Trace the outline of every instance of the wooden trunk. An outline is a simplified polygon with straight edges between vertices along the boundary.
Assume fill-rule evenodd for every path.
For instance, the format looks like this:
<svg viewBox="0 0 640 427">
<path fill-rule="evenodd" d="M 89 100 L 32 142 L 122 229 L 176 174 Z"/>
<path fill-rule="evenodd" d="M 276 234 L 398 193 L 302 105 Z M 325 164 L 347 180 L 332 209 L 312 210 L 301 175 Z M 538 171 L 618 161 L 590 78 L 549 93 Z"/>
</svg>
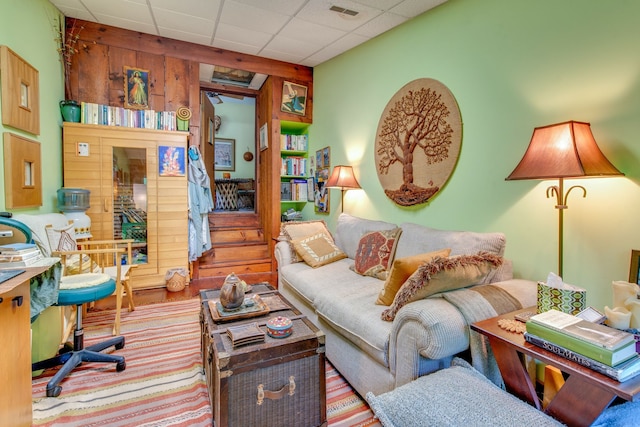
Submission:
<svg viewBox="0 0 640 427">
<path fill-rule="evenodd" d="M 293 427 L 326 426 L 326 390 L 325 377 L 324 334 L 281 296 L 269 284 L 255 284 L 252 292 L 259 294 L 271 309 L 270 313 L 263 316 L 221 323 L 214 322 L 207 302 L 218 297 L 220 291 L 214 290 L 201 291 L 202 308 L 201 313 L 202 355 L 213 412 L 213 425 L 219 427 L 263 426 L 268 427 L 282 426 Z M 261 329 L 266 331 L 266 321 L 274 316 L 284 316 L 293 320 L 293 333 L 290 337 L 277 339 L 266 336 L 264 343 L 246 345 L 234 348 L 226 333 L 227 327 L 256 322 Z"/>
</svg>

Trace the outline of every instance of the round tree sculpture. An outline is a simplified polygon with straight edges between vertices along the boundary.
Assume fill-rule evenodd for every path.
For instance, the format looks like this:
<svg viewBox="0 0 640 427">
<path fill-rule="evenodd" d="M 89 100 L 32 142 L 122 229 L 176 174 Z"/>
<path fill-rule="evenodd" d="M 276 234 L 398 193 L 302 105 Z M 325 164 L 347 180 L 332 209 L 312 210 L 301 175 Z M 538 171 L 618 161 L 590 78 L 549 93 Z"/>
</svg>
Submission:
<svg viewBox="0 0 640 427">
<path fill-rule="evenodd" d="M 427 202 L 431 198 L 443 187 L 453 171 L 459 155 L 462 133 L 461 118 L 457 103 L 448 88 L 438 81 L 431 79 L 418 79 L 407 84 L 394 95 L 387 105 L 381 117 L 376 134 L 375 159 L 378 176 L 387 196 L 397 204 L 403 206 L 410 206 Z"/>
</svg>

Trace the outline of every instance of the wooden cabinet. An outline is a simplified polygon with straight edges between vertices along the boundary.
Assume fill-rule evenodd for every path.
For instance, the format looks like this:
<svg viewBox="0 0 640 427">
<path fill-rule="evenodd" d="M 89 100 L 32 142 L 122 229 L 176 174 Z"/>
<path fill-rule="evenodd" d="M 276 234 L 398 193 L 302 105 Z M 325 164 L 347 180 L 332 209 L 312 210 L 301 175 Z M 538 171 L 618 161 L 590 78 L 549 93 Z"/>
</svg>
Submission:
<svg viewBox="0 0 640 427">
<path fill-rule="evenodd" d="M 64 127 L 64 187 L 89 189 L 90 193 L 90 208 L 86 213 L 91 219 L 91 233 L 94 239 L 135 238 L 135 249 L 134 262 L 138 264 L 132 284 L 133 288 L 149 288 L 165 286 L 165 272 L 171 268 L 188 268 L 188 232 L 187 133 L 71 123 L 65 122 Z"/>
<path fill-rule="evenodd" d="M 30 426 L 32 415 L 31 364 L 30 305 L 30 278 L 44 271 L 46 267 L 27 268 L 28 271 L 0 284 L 0 341 L 3 345 L 3 349 L 0 355 L 0 383 L 2 387 L 0 393 L 0 419 L 3 426 Z"/>
</svg>

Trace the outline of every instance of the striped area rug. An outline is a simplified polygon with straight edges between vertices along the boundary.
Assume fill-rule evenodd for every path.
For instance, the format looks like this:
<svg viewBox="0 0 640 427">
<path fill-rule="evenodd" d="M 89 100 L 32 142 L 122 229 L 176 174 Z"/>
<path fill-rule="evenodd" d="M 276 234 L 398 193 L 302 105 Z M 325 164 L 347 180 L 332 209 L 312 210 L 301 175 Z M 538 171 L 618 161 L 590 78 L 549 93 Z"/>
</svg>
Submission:
<svg viewBox="0 0 640 427">
<path fill-rule="evenodd" d="M 45 385 L 57 370 L 52 368 L 32 380 L 33 402 L 33 426 L 210 426 L 212 417 L 200 353 L 199 299 L 181 301 L 140 306 L 133 312 L 122 311 L 121 333 L 126 339 L 125 347 L 116 353 L 126 357 L 126 370 L 116 373 L 113 365 L 86 363 L 75 369 L 62 383 L 62 394 L 56 398 L 46 398 Z M 327 363 L 327 410 L 328 424 L 335 427 L 368 426 L 380 426 L 367 405 L 331 365 Z M 108 310 L 89 313 L 84 320 L 86 346 L 110 337 L 115 311 Z"/>
</svg>

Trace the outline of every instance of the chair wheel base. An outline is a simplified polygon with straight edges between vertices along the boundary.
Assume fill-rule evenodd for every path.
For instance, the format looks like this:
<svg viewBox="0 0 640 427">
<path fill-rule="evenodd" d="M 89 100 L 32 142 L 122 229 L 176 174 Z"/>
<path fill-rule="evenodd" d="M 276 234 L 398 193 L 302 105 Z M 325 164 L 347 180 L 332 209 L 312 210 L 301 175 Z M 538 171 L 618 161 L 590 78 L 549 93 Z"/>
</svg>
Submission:
<svg viewBox="0 0 640 427">
<path fill-rule="evenodd" d="M 46 396 L 49 397 L 57 397 L 61 394 L 62 388 L 61 386 L 54 386 L 54 387 L 46 389 Z"/>
</svg>

